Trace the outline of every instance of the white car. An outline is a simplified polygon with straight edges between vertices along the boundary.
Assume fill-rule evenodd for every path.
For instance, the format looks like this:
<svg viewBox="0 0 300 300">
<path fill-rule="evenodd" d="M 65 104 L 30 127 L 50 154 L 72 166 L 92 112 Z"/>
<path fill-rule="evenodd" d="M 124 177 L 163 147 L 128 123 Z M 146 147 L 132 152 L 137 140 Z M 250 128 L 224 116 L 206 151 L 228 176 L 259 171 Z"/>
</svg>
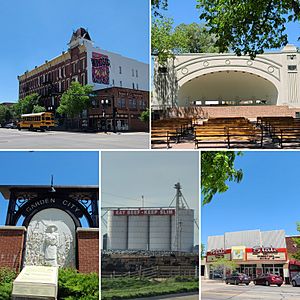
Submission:
<svg viewBox="0 0 300 300">
<path fill-rule="evenodd" d="M 294 287 L 299 286 L 300 286 L 300 273 L 297 274 L 297 275 L 292 278 L 292 284 Z"/>
</svg>

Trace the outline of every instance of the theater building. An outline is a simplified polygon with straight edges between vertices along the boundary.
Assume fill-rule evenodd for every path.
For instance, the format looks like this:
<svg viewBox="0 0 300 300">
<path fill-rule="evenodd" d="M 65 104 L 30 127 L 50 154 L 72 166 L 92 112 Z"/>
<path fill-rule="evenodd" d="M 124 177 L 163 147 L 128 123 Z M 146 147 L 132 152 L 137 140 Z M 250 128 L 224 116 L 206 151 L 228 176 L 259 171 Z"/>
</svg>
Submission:
<svg viewBox="0 0 300 300">
<path fill-rule="evenodd" d="M 73 33 L 68 45 L 68 49 L 56 57 L 50 60 L 46 60 L 43 64 L 18 76 L 19 84 L 19 100 L 33 93 L 37 93 L 41 96 L 40 103 L 46 110 L 55 112 L 59 104 L 61 95 L 69 88 L 72 81 L 77 81 L 83 85 L 88 84 L 93 86 L 93 89 L 99 97 L 90 100 L 94 102 L 93 108 L 97 107 L 97 101 L 105 100 L 104 105 L 101 105 L 101 113 L 91 110 L 91 119 L 107 119 L 111 109 L 114 109 L 117 115 L 118 103 L 119 99 L 124 99 L 118 93 L 129 93 L 131 101 L 126 101 L 119 116 L 115 115 L 115 119 L 120 118 L 116 122 L 119 126 L 130 130 L 135 128 L 130 128 L 131 120 L 136 117 L 136 113 L 144 110 L 149 106 L 148 99 L 149 94 L 148 65 L 133 59 L 95 47 L 88 32 L 83 28 L 79 28 Z M 127 112 L 127 126 L 122 116 L 124 108 Z M 106 99 L 101 99 L 101 90 L 105 90 L 107 95 Z M 90 124 L 95 124 L 89 120 L 88 115 L 86 122 Z M 140 101 L 142 95 L 144 101 Z M 116 88 L 119 90 L 116 94 Z"/>
<path fill-rule="evenodd" d="M 250 231 L 229 232 L 219 236 L 212 236 L 208 237 L 206 259 L 205 278 L 213 279 L 215 271 L 211 264 L 219 258 L 225 258 L 236 263 L 238 266 L 237 271 L 247 274 L 253 278 L 265 273 L 277 274 L 283 277 L 286 282 L 289 282 L 289 264 L 285 234 L 284 230 L 261 231 L 259 230 L 248 230 Z M 224 275 L 222 270 L 218 270 L 218 274 Z M 226 270 L 227 275 L 230 271 Z"/>
<path fill-rule="evenodd" d="M 181 112 L 190 111 L 199 116 L 214 117 L 238 117 L 255 118 L 259 116 L 295 116 L 300 110 L 300 54 L 295 45 L 288 45 L 278 51 L 266 53 L 259 55 L 253 60 L 248 56 L 238 56 L 233 53 L 208 53 L 180 54 L 169 60 L 167 67 L 162 67 L 156 62 L 155 67 L 153 101 L 153 109 L 167 109 Z"/>
</svg>

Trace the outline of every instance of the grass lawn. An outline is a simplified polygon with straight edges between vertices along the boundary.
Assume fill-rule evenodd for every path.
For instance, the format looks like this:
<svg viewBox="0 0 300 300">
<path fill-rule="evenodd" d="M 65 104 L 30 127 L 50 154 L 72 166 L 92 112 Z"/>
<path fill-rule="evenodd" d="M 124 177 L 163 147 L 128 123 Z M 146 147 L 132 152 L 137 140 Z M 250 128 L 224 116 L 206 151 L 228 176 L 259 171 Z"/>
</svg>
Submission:
<svg viewBox="0 0 300 300">
<path fill-rule="evenodd" d="M 143 279 L 133 278 L 103 279 L 102 278 L 101 295 L 101 299 L 104 300 L 129 299 L 133 298 L 154 296 L 167 294 L 188 292 L 199 291 L 199 280 L 195 278 L 186 278 L 179 277 L 163 280 L 153 280 L 142 278 Z"/>
</svg>

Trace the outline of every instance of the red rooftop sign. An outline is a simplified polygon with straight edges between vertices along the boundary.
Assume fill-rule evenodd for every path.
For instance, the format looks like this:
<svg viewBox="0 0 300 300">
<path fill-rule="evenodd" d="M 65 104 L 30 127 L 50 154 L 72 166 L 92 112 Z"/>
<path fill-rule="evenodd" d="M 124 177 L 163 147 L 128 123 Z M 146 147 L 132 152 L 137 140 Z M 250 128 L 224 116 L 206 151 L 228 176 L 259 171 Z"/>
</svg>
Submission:
<svg viewBox="0 0 300 300">
<path fill-rule="evenodd" d="M 175 209 L 141 209 L 137 210 L 114 210 L 113 213 L 116 216 L 134 216 L 153 215 L 175 215 Z"/>
</svg>

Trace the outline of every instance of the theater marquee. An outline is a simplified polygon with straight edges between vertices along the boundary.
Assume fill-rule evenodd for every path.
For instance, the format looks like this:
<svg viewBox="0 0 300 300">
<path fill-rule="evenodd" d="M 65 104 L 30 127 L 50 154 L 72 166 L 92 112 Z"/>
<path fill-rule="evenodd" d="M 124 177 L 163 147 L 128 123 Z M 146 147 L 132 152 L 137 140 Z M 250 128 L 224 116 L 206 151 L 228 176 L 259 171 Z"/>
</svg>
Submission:
<svg viewBox="0 0 300 300">
<path fill-rule="evenodd" d="M 286 248 L 275 248 L 271 246 L 272 247 L 262 247 L 258 246 L 248 249 L 247 250 L 247 260 L 262 260 L 279 261 L 286 260 L 287 258 L 286 252 Z"/>
</svg>

